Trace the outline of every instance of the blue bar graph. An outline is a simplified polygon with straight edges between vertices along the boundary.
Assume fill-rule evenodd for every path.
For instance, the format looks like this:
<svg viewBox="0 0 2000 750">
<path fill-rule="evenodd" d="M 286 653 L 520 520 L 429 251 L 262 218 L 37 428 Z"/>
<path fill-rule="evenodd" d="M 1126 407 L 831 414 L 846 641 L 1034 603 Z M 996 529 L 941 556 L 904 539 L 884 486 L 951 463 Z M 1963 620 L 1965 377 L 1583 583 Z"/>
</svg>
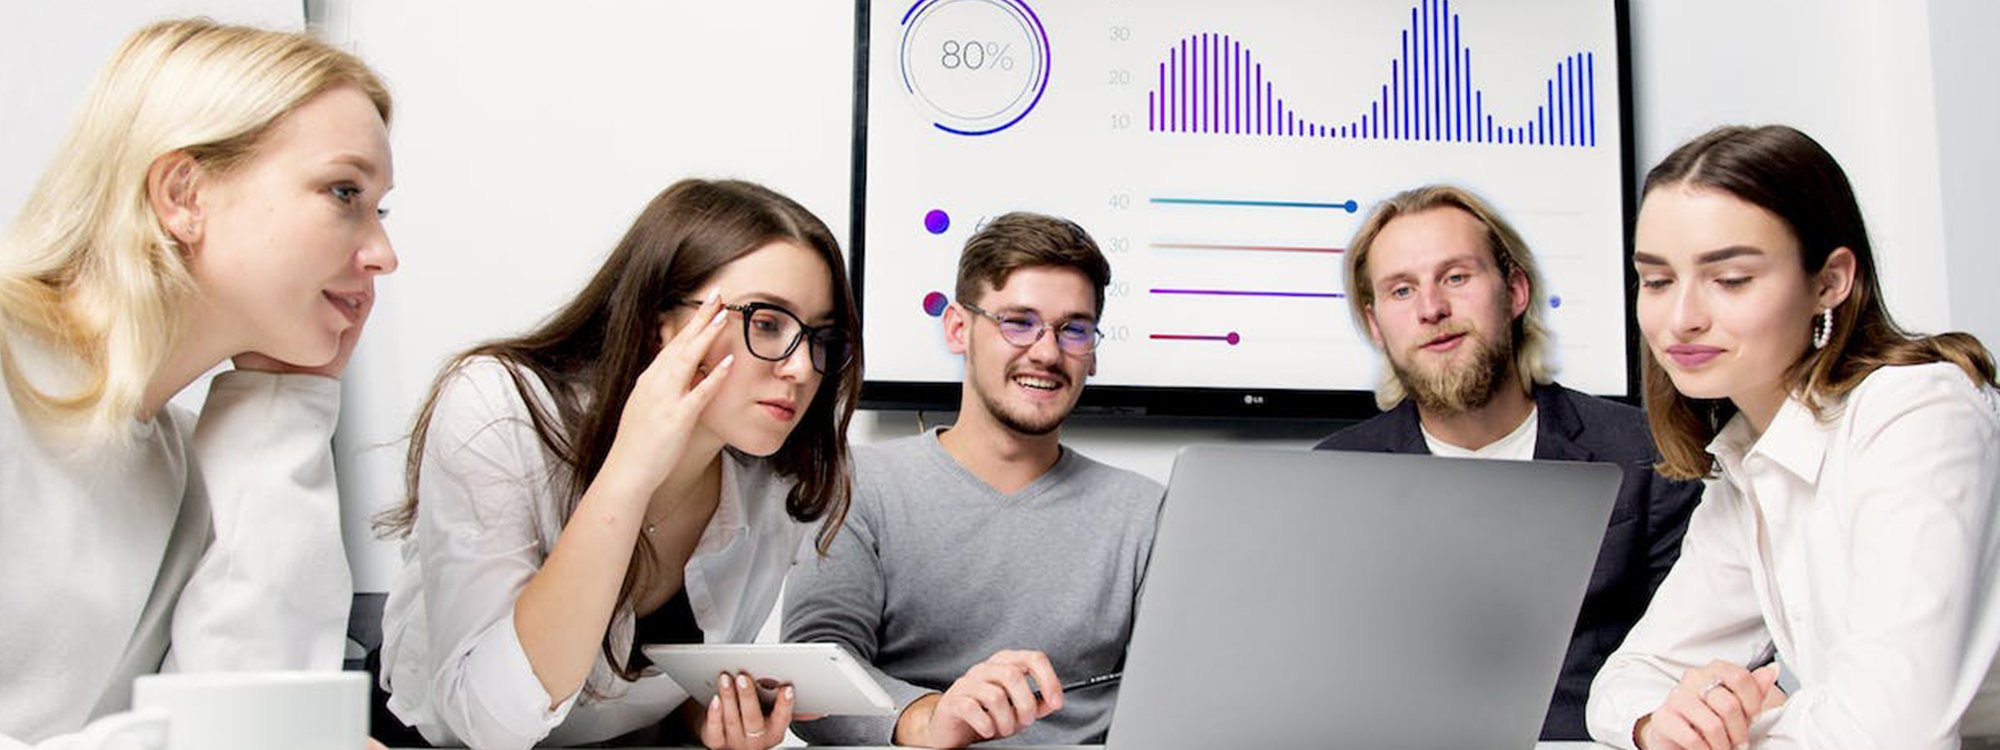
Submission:
<svg viewBox="0 0 2000 750">
<path fill-rule="evenodd" d="M 1499 121 L 1491 111 L 1476 77 L 1472 51 L 1463 41 L 1459 17 L 1448 0 L 1422 0 L 1410 10 L 1409 26 L 1400 33 L 1399 55 L 1387 62 L 1388 80 L 1379 86 L 1378 95 L 1349 120 L 1317 121 L 1292 109 L 1248 46 L 1227 34 L 1206 32 L 1189 35 L 1167 49 L 1148 94 L 1148 129 L 1153 132 L 1214 134 L 1325 139 L 1419 141 L 1582 147 L 1597 146 L 1595 52 L 1583 51 L 1563 56 L 1540 87 L 1541 98 L 1532 113 L 1514 125 Z"/>
</svg>

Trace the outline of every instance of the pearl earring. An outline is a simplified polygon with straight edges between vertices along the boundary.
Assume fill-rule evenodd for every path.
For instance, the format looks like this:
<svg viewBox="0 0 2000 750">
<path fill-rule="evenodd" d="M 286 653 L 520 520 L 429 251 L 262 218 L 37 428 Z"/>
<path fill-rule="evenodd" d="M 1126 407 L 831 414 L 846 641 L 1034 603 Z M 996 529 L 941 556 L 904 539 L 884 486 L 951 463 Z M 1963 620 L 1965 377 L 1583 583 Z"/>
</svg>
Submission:
<svg viewBox="0 0 2000 750">
<path fill-rule="evenodd" d="M 1816 350 L 1824 348 L 1830 339 L 1832 331 L 1832 308 L 1827 308 L 1818 316 L 1814 326 L 1813 347 Z"/>
</svg>

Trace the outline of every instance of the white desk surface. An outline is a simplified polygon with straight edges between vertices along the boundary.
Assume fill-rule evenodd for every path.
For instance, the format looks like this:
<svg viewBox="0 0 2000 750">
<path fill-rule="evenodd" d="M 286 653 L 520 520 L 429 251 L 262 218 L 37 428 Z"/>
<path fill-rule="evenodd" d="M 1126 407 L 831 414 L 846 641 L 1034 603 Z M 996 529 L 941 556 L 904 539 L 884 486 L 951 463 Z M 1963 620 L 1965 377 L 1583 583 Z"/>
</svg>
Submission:
<svg viewBox="0 0 2000 750">
<path fill-rule="evenodd" d="M 1612 750 L 1612 746 L 1590 742 L 1536 742 L 1533 750 Z M 1003 746 L 1008 750 L 1104 750 L 1103 744 L 1044 744 L 1036 747 L 1029 743 L 1021 746 Z M 817 750 L 882 750 L 882 746 L 832 746 L 824 744 L 813 747 Z M 670 748 L 632 748 L 632 750 L 670 750 Z M 796 744 L 786 744 L 785 748 L 796 748 Z M 406 748 L 392 748 L 392 750 L 406 750 Z"/>
<path fill-rule="evenodd" d="M 1536 742 L 1533 750 L 1608 750 L 1608 744 L 1596 744 L 1596 742 Z M 1104 750 L 1103 744 L 1050 744 L 1050 746 L 1008 746 L 1007 750 Z M 838 748 L 838 746 L 815 746 L 820 750 L 870 750 L 870 748 Z"/>
<path fill-rule="evenodd" d="M 1611 750 L 1611 746 L 1590 742 L 1540 742 L 1535 745 L 1535 750 Z M 1098 745 L 1081 745 L 1077 746 L 1004 746 L 1008 750 L 1103 750 L 1104 746 Z M 881 750 L 880 746 L 855 747 L 828 746 L 813 746 L 820 750 Z M 633 750 L 669 750 L 665 748 L 650 749 L 641 748 Z M 786 745 L 782 747 L 798 747 L 795 745 Z"/>
<path fill-rule="evenodd" d="M 1612 750 L 1612 746 L 1590 742 L 1536 742 L 1533 750 Z M 1003 746 L 1008 750 L 1104 750 L 1103 744 L 1022 744 L 1022 746 Z M 813 747 L 817 750 L 884 750 L 884 746 L 832 746 L 824 744 Z M 632 750 L 670 750 L 670 748 L 632 748 Z M 783 748 L 799 748 L 794 744 L 784 744 Z M 392 750 L 406 750 L 406 748 L 392 748 Z"/>
</svg>

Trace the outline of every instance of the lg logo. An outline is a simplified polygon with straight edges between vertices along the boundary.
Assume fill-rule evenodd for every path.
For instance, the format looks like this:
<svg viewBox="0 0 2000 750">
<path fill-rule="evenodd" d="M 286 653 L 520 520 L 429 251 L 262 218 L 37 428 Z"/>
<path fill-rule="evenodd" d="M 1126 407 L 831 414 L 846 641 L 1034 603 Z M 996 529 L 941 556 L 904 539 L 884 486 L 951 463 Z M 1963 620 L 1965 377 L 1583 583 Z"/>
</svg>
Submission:
<svg viewBox="0 0 2000 750">
<path fill-rule="evenodd" d="M 1243 402 L 1245 405 L 1258 406 L 1262 405 L 1265 401 L 1264 397 L 1253 394 L 1247 394 L 1243 396 Z"/>
</svg>

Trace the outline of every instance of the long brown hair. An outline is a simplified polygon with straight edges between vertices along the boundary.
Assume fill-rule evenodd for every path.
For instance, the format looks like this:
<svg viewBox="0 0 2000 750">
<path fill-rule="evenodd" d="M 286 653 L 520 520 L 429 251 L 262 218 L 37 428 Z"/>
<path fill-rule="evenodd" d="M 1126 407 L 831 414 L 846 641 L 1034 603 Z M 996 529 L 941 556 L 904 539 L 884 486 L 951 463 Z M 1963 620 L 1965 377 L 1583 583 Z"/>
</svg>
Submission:
<svg viewBox="0 0 2000 750">
<path fill-rule="evenodd" d="M 405 536 L 414 529 L 426 436 L 444 383 L 468 358 L 490 356 L 506 364 L 541 444 L 561 465 L 571 479 L 560 517 L 564 524 L 606 460 L 620 417 L 637 378 L 660 350 L 659 317 L 693 295 L 724 266 L 774 241 L 792 241 L 817 251 L 831 270 L 835 321 L 849 332 L 859 331 L 859 321 L 841 250 L 827 227 L 804 207 L 776 192 L 750 182 L 690 180 L 676 182 L 653 199 L 578 296 L 534 330 L 520 336 L 481 344 L 455 357 L 433 383 L 411 431 L 406 461 L 404 504 L 378 517 L 376 527 L 385 536 Z M 846 368 L 823 379 L 800 424 L 770 458 L 781 475 L 797 480 L 785 499 L 787 513 L 798 521 L 820 521 L 815 547 L 824 555 L 845 518 L 851 494 L 846 435 L 860 388 L 861 353 L 858 339 Z M 618 599 L 619 608 L 631 606 L 636 587 L 653 573 L 651 541 L 640 535 Z M 614 654 L 608 634 L 603 649 L 607 660 L 628 681 L 639 676 L 621 655 Z M 554 404 L 553 414 L 532 389 L 523 370 L 541 380 Z"/>
<path fill-rule="evenodd" d="M 1776 215 L 1799 241 L 1801 263 L 1808 276 L 1820 272 L 1835 249 L 1848 248 L 1855 258 L 1855 276 L 1849 296 L 1833 309 L 1831 333 L 1824 348 L 1802 350 L 1781 381 L 1819 418 L 1825 418 L 1827 405 L 1839 401 L 1878 367 L 1946 362 L 1958 365 L 1977 383 L 1993 385 L 1996 374 L 1991 356 L 1975 337 L 1959 332 L 1920 337 L 1897 326 L 1883 303 L 1873 253 L 1851 184 L 1831 154 L 1805 133 L 1782 125 L 1758 127 L 1728 126 L 1717 128 L 1678 148 L 1647 175 L 1642 196 L 1664 186 L 1685 185 L 1721 191 Z M 1647 347 L 1642 347 L 1642 370 L 1648 419 L 1663 459 L 1658 469 L 1670 478 L 1691 479 L 1712 475 L 1716 461 L 1705 448 L 1738 409 L 1727 399 L 1696 399 L 1681 394 Z"/>
</svg>

